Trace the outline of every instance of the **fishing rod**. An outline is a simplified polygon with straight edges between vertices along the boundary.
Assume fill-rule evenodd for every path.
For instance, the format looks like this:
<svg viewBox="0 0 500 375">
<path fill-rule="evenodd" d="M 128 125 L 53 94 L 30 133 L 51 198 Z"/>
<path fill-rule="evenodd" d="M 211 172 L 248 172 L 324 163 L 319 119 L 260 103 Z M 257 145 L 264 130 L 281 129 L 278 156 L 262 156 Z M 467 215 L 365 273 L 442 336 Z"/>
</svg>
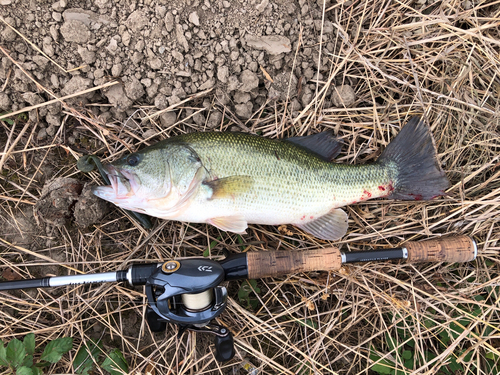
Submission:
<svg viewBox="0 0 500 375">
<path fill-rule="evenodd" d="M 397 260 L 403 259 L 410 263 L 425 262 L 466 262 L 474 260 L 477 255 L 477 245 L 473 239 L 462 235 L 455 235 L 417 242 L 406 242 L 403 247 L 383 250 L 343 252 L 334 247 L 301 251 L 268 251 L 231 254 L 221 261 L 216 261 L 204 258 L 194 258 L 166 261 L 162 263 L 132 264 L 128 269 L 114 272 L 50 277 L 0 282 L 0 291 L 55 287 L 91 283 L 126 282 L 131 286 L 145 286 L 148 304 L 146 311 L 146 320 L 152 332 L 166 331 L 167 322 L 173 323 L 179 326 L 179 337 L 187 330 L 215 334 L 215 358 L 221 362 L 229 361 L 234 355 L 234 342 L 230 331 L 225 327 L 210 322 L 224 311 L 227 303 L 227 289 L 219 284 L 225 281 L 241 279 L 254 279 L 310 271 L 335 271 L 340 269 L 345 263 Z"/>
</svg>

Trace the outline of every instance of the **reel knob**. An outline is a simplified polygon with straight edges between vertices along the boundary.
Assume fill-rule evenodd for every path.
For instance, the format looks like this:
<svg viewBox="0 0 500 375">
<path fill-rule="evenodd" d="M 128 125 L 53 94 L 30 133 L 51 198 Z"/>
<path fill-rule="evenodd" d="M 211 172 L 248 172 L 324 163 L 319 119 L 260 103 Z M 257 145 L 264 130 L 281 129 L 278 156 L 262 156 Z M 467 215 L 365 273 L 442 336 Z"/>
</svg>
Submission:
<svg viewBox="0 0 500 375">
<path fill-rule="evenodd" d="M 226 328 L 222 327 L 219 332 L 222 334 L 228 333 L 224 336 L 216 335 L 214 343 L 215 345 L 215 356 L 216 360 L 220 362 L 224 362 L 228 361 L 233 358 L 235 354 L 234 341 L 231 332 Z"/>
<path fill-rule="evenodd" d="M 151 307 L 147 306 L 146 309 L 146 320 L 151 331 L 157 333 L 166 331 L 167 324 L 166 321 L 161 318 Z"/>
</svg>

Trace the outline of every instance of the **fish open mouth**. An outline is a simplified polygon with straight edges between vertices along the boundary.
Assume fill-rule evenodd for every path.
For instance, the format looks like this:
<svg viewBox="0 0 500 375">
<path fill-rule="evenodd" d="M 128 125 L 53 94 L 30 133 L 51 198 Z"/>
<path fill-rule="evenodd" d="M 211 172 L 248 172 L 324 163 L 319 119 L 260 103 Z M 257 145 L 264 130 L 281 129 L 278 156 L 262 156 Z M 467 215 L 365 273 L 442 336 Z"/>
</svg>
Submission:
<svg viewBox="0 0 500 375">
<path fill-rule="evenodd" d="M 112 202 L 118 199 L 123 199 L 128 198 L 132 195 L 134 195 L 134 191 L 133 186 L 135 186 L 134 178 L 130 172 L 126 171 L 120 171 L 110 164 L 103 166 L 103 168 L 109 181 L 109 185 L 95 187 L 91 190 L 95 195 L 101 198 Z"/>
</svg>

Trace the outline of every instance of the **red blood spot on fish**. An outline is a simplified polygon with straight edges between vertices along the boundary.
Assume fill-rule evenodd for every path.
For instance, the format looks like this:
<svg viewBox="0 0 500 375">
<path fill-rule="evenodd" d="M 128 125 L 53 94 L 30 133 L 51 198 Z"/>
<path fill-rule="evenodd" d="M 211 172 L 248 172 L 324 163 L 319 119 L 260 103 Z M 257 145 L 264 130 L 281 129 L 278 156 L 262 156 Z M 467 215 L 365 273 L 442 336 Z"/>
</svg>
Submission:
<svg viewBox="0 0 500 375">
<path fill-rule="evenodd" d="M 384 186 L 378 186 L 378 189 L 382 191 L 385 191 L 386 190 Z"/>
<path fill-rule="evenodd" d="M 306 216 L 307 215 L 303 215 L 300 220 L 304 220 Z"/>
<path fill-rule="evenodd" d="M 358 202 L 355 200 L 350 204 L 356 204 Z"/>
<path fill-rule="evenodd" d="M 391 181 L 388 186 L 388 190 L 391 192 L 394 191 L 393 183 Z"/>
<path fill-rule="evenodd" d="M 315 216 L 310 216 L 310 219 L 313 219 L 314 217 Z"/>
<path fill-rule="evenodd" d="M 367 196 L 367 200 L 369 197 L 370 199 L 372 195 L 369 191 L 365 190 L 364 190 L 363 194 Z"/>
</svg>

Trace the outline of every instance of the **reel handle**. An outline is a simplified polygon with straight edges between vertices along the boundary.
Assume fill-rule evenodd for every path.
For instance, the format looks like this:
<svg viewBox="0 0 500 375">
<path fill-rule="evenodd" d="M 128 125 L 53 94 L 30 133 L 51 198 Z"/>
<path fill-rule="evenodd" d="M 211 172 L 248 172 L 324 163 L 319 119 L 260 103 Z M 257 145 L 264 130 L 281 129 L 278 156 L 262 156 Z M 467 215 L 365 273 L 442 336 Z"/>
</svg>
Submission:
<svg viewBox="0 0 500 375">
<path fill-rule="evenodd" d="M 249 252 L 247 256 L 248 278 L 253 279 L 277 276 L 287 274 L 314 271 L 338 271 L 344 263 L 405 259 L 410 263 L 425 262 L 466 262 L 474 260 L 477 255 L 477 246 L 474 240 L 467 236 L 461 235 L 451 235 L 429 240 L 415 242 L 409 241 L 400 248 L 370 251 L 341 252 L 338 248 L 332 247 L 320 249 L 293 252 L 289 251 Z"/>
<path fill-rule="evenodd" d="M 412 241 L 408 241 L 403 246 L 408 250 L 408 262 L 412 263 L 423 262 L 448 262 L 452 263 L 457 262 L 466 262 L 474 260 L 477 255 L 477 246 L 474 240 L 467 236 L 463 235 L 450 235 L 438 238 L 416 242 Z"/>
</svg>

